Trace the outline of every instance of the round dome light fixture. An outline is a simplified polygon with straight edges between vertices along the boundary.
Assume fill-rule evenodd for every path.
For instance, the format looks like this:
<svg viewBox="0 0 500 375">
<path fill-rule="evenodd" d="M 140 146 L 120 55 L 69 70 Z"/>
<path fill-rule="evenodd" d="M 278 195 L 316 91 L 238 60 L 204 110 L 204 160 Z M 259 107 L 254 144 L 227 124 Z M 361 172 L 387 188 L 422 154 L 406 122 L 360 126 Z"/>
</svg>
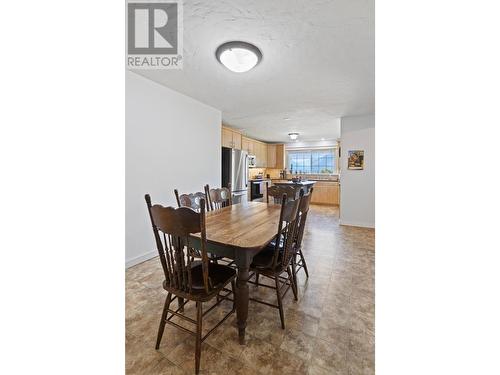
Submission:
<svg viewBox="0 0 500 375">
<path fill-rule="evenodd" d="M 299 133 L 294 132 L 292 133 L 288 133 L 288 137 L 289 136 L 291 140 L 295 141 L 298 138 L 299 134 Z"/>
<path fill-rule="evenodd" d="M 216 57 L 219 62 L 231 71 L 239 73 L 246 72 L 255 67 L 262 59 L 262 53 L 255 45 L 241 41 L 230 41 L 219 46 L 216 51 Z"/>
</svg>

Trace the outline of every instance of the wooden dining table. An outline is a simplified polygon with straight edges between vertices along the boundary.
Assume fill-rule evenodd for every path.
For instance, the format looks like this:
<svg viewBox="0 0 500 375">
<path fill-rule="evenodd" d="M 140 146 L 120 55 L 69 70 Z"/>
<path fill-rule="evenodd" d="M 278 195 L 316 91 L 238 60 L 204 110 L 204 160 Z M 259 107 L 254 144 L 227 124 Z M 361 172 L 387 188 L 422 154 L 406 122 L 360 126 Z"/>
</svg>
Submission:
<svg viewBox="0 0 500 375">
<path fill-rule="evenodd" d="M 249 278 L 249 268 L 255 255 L 277 236 L 280 213 L 280 205 L 276 205 L 252 201 L 232 205 L 224 208 L 206 213 L 206 220 L 207 252 L 232 259 L 238 268 L 236 287 L 236 308 L 239 339 L 240 344 L 245 344 L 245 329 L 248 316 L 249 288 L 247 282 Z M 191 235 L 193 243 L 191 245 L 199 248 L 201 233 Z"/>
</svg>

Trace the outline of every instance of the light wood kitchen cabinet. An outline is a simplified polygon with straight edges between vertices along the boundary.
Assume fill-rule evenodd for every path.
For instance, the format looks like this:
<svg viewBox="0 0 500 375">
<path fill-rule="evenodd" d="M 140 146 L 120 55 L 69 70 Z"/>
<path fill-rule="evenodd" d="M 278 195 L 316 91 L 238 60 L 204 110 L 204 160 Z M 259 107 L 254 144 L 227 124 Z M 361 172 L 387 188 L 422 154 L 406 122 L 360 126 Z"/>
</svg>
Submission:
<svg viewBox="0 0 500 375">
<path fill-rule="evenodd" d="M 262 165 L 263 167 L 267 167 L 267 154 L 268 156 L 267 148 L 267 144 L 263 143 L 262 144 Z"/>
<path fill-rule="evenodd" d="M 242 150 L 247 151 L 249 155 L 254 155 L 254 141 L 251 139 L 246 137 L 242 137 Z"/>
<path fill-rule="evenodd" d="M 267 167 L 270 168 L 275 168 L 276 162 L 276 145 L 274 144 L 268 144 L 267 147 Z"/>
<path fill-rule="evenodd" d="M 285 145 L 283 144 L 278 144 L 280 145 L 276 145 L 276 163 L 275 168 L 278 169 L 285 169 Z"/>
<path fill-rule="evenodd" d="M 254 155 L 256 159 L 256 167 L 262 168 L 266 167 L 267 161 L 267 151 L 266 144 L 249 138 L 247 138 L 248 142 L 248 152 L 250 155 Z"/>
<path fill-rule="evenodd" d="M 249 149 L 249 143 L 248 138 L 244 137 L 242 137 L 242 149 L 243 151 L 247 151 L 248 153 Z"/>
<path fill-rule="evenodd" d="M 228 128 L 222 127 L 222 136 L 221 134 L 222 139 L 221 144 L 222 142 L 222 147 L 227 147 L 231 148 L 240 149 L 242 148 L 242 137 L 241 133 L 232 130 Z"/>
<path fill-rule="evenodd" d="M 224 128 L 222 128 L 222 147 L 232 147 L 232 131 L 228 129 Z"/>
<path fill-rule="evenodd" d="M 264 143 L 258 141 L 254 141 L 254 153 L 256 157 L 256 167 L 263 168 L 267 167 L 267 145 Z"/>
<path fill-rule="evenodd" d="M 282 169 L 284 169 L 284 144 L 268 144 L 267 147 L 267 168 Z"/>
<path fill-rule="evenodd" d="M 237 149 L 241 149 L 242 145 L 242 137 L 241 133 L 233 132 L 233 148 Z"/>
<path fill-rule="evenodd" d="M 284 144 L 269 144 L 246 137 L 231 129 L 222 127 L 222 146 L 244 150 L 250 155 L 255 155 L 256 167 L 261 168 L 268 168 L 283 169 L 285 168 L 284 159 Z"/>
<path fill-rule="evenodd" d="M 253 154 L 255 157 L 255 162 L 256 162 L 255 166 L 257 167 L 261 167 L 261 159 L 260 144 L 256 141 L 252 140 L 253 148 Z"/>
<path fill-rule="evenodd" d="M 313 193 L 311 199 L 311 203 L 323 204 L 338 205 L 339 203 L 339 186 L 337 182 L 325 182 L 319 181 L 314 184 L 313 189 L 314 187 Z"/>
</svg>

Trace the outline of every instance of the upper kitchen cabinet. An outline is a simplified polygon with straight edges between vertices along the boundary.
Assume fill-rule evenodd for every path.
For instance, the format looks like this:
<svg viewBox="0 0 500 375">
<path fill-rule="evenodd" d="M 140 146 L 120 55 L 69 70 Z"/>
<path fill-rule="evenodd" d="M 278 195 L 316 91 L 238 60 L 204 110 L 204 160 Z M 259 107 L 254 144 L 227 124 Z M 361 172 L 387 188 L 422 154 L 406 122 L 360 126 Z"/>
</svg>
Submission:
<svg viewBox="0 0 500 375">
<path fill-rule="evenodd" d="M 249 155 L 254 155 L 256 160 L 256 167 L 265 168 L 267 165 L 267 146 L 265 143 L 251 139 L 252 138 L 242 137 L 242 150 L 247 151 Z"/>
<path fill-rule="evenodd" d="M 284 144 L 268 144 L 267 147 L 267 168 L 282 169 L 284 169 Z"/>
<path fill-rule="evenodd" d="M 233 132 L 233 148 L 237 149 L 241 149 L 242 145 L 242 137 L 241 133 L 235 132 Z"/>
<path fill-rule="evenodd" d="M 250 155 L 254 155 L 255 157 L 256 167 L 261 168 L 269 168 L 284 169 L 284 144 L 269 144 L 246 137 L 231 129 L 222 127 L 222 146 L 244 150 Z"/>
<path fill-rule="evenodd" d="M 254 155 L 254 141 L 251 139 L 246 137 L 242 137 L 242 150 L 247 151 L 249 155 Z"/>
<path fill-rule="evenodd" d="M 264 168 L 267 167 L 267 145 L 264 143 L 258 141 L 254 141 L 254 154 L 256 158 L 256 167 Z"/>
<path fill-rule="evenodd" d="M 230 148 L 241 149 L 242 147 L 242 138 L 241 133 L 232 130 L 228 128 L 222 127 L 222 147 L 226 147 Z"/>
</svg>

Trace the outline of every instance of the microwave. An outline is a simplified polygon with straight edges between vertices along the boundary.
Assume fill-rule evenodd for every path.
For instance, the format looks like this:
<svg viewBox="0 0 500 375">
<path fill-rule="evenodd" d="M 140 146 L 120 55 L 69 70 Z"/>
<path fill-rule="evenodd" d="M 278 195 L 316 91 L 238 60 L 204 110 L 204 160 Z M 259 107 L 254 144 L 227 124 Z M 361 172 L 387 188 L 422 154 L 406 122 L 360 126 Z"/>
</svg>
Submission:
<svg viewBox="0 0 500 375">
<path fill-rule="evenodd" d="M 256 167 L 256 157 L 253 155 L 249 155 L 248 158 L 248 167 Z"/>
</svg>

